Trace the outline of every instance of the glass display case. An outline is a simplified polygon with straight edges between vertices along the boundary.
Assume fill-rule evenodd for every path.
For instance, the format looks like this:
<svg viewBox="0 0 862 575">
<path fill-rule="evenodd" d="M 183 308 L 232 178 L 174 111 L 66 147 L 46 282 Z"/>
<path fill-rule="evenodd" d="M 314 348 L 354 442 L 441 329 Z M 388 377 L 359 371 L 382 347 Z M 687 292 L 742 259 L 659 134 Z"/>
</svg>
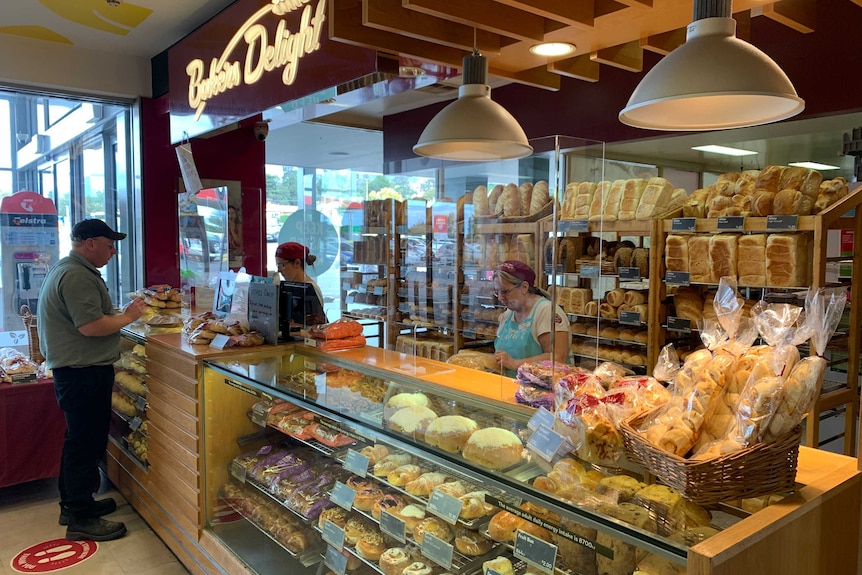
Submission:
<svg viewBox="0 0 862 575">
<path fill-rule="evenodd" d="M 146 470 L 148 465 L 147 405 L 146 362 L 146 344 L 145 326 L 138 325 L 139 329 L 127 328 L 121 332 L 121 357 L 115 364 L 115 381 L 111 401 L 112 410 L 109 437 L 131 460 Z"/>
<path fill-rule="evenodd" d="M 304 567 L 321 560 L 336 573 L 363 565 L 380 572 L 379 554 L 365 547 L 405 548 L 413 559 L 456 573 L 480 572 L 483 562 L 503 555 L 517 566 L 520 560 L 549 573 L 634 573 L 639 566 L 661 566 L 668 573 L 684 573 L 689 549 L 750 515 L 750 511 L 725 505 L 708 509 L 689 503 L 666 487 L 645 484 L 632 465 L 613 469 L 589 464 L 547 443 L 542 413 L 511 402 L 511 389 L 502 389 L 500 378 L 436 362 L 370 348 L 328 355 L 300 345 L 287 353 L 258 353 L 204 362 L 205 417 L 204 444 L 206 479 L 205 516 L 208 529 L 258 573 L 267 573 L 274 562 L 290 557 Z M 355 525 L 369 542 L 359 547 L 350 532 Z M 434 533 L 427 541 L 413 514 L 425 515 L 422 524 Z M 296 532 L 292 550 L 284 537 Z"/>
</svg>

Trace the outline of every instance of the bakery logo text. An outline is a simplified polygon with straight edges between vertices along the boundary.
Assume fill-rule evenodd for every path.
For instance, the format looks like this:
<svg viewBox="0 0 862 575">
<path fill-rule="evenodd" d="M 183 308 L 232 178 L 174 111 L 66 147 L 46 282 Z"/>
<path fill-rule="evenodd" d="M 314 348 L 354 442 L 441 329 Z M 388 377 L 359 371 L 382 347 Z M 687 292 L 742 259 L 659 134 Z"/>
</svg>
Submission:
<svg viewBox="0 0 862 575">
<path fill-rule="evenodd" d="M 48 224 L 47 218 L 43 217 L 35 216 L 15 216 L 12 221 L 13 225 L 19 226 L 23 225 L 30 226 L 36 225 L 39 226 L 44 226 Z"/>
<path fill-rule="evenodd" d="M 221 56 L 212 59 L 207 76 L 203 60 L 195 59 L 187 64 L 186 71 L 189 77 L 188 105 L 196 111 L 195 122 L 202 115 L 208 100 L 242 84 L 251 85 L 260 80 L 264 73 L 284 66 L 282 77 L 283 85 L 291 85 L 295 81 L 299 64 L 302 57 L 319 49 L 326 8 L 326 0 L 318 0 L 313 16 L 310 0 L 272 0 L 270 4 L 261 8 L 245 21 L 230 40 Z M 288 30 L 285 20 L 279 20 L 271 45 L 266 27 L 258 22 L 271 13 L 276 16 L 282 16 L 300 8 L 302 12 L 298 29 L 294 31 Z M 242 41 L 246 46 L 244 65 L 238 60 L 232 61 L 228 59 Z"/>
</svg>

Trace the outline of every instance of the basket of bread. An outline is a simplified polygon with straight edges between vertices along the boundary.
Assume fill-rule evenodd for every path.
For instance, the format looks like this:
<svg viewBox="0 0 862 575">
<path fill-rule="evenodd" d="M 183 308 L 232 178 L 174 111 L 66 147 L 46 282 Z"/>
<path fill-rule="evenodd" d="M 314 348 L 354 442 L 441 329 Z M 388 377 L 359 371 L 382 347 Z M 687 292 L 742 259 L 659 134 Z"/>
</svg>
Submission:
<svg viewBox="0 0 862 575">
<path fill-rule="evenodd" d="M 822 356 L 843 312 L 847 293 L 829 293 L 821 289 L 808 292 L 804 309 L 790 304 L 758 302 L 746 318 L 743 314 L 742 300 L 736 294 L 735 285 L 723 277 L 714 300 L 717 320 L 704 320 L 699 325 L 706 348 L 690 354 L 680 367 L 670 345 L 662 350 L 654 374 L 672 382 L 670 402 L 659 408 L 627 418 L 620 426 L 628 457 L 640 463 L 665 484 L 675 488 L 692 501 L 703 504 L 794 490 L 802 421 L 819 395 L 827 363 Z M 813 355 L 801 358 L 797 347 L 809 339 Z M 759 336 L 766 345 L 752 345 Z"/>
<path fill-rule="evenodd" d="M 220 318 L 214 313 L 209 311 L 185 319 L 182 330 L 189 344 L 196 345 L 209 345 L 219 335 L 225 335 L 230 338 L 226 347 L 248 347 L 264 345 L 265 340 L 262 334 L 256 331 L 251 331 L 239 321 L 226 321 Z"/>
</svg>

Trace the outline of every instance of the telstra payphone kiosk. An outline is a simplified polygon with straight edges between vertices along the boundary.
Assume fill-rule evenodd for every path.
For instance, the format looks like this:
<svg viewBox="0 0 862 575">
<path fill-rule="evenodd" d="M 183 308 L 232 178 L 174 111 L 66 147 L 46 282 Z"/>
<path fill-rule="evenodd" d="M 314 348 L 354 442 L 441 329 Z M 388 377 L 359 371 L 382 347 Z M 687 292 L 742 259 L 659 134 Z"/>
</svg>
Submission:
<svg viewBox="0 0 862 575">
<path fill-rule="evenodd" d="M 37 308 L 39 291 L 50 266 L 59 260 L 59 237 L 57 212 L 53 201 L 34 192 L 23 191 L 4 198 L 0 204 L 0 266 L 2 270 L 0 292 L 2 296 L 2 330 L 6 331 L 23 329 L 19 310 L 25 303 L 35 315 Z"/>
</svg>

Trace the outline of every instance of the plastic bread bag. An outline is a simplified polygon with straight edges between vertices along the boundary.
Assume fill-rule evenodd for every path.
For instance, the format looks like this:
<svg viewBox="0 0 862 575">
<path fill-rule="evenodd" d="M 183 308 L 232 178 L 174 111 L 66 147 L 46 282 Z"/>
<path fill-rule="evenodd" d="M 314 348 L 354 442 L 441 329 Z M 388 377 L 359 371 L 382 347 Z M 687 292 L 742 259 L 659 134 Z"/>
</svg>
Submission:
<svg viewBox="0 0 862 575">
<path fill-rule="evenodd" d="M 664 346 L 660 352 L 653 370 L 653 377 L 658 380 L 668 383 L 672 382 L 681 368 L 679 358 L 674 345 L 671 343 Z"/>
<path fill-rule="evenodd" d="M 614 383 L 604 396 L 605 403 L 611 408 L 611 404 L 624 407 L 623 413 L 612 408 L 613 419 L 618 422 L 622 419 L 656 408 L 665 404 L 671 399 L 671 394 L 655 377 L 643 376 L 632 376 L 621 379 Z M 612 395 L 621 393 L 621 401 L 611 400 Z"/>
<path fill-rule="evenodd" d="M 601 397 L 604 393 L 604 389 L 600 383 L 594 372 L 578 368 L 577 370 L 559 379 L 555 382 L 553 390 L 554 402 L 554 412 L 564 408 L 567 404 L 575 395 L 582 394 L 592 395 L 596 397 Z"/>
<path fill-rule="evenodd" d="M 516 379 L 518 383 L 524 383 L 543 388 L 547 390 L 551 390 L 554 382 L 578 369 L 572 366 L 557 362 L 553 362 L 549 360 L 534 362 L 525 362 L 518 367 Z"/>
<path fill-rule="evenodd" d="M 549 410 L 554 409 L 554 393 L 548 389 L 518 382 L 519 384 L 514 396 L 516 402 L 536 408 L 543 407 Z"/>
<path fill-rule="evenodd" d="M 714 351 L 726 345 L 731 340 L 728 333 L 717 319 L 705 318 L 700 318 L 696 323 L 699 333 L 702 342 L 707 349 Z"/>
<path fill-rule="evenodd" d="M 675 395 L 683 395 L 693 386 L 695 374 L 701 370 L 711 361 L 713 354 L 709 349 L 700 349 L 689 354 L 676 374 L 671 391 Z"/>
<path fill-rule="evenodd" d="M 767 429 L 784 397 L 784 380 L 780 377 L 764 377 L 757 379 L 752 374 L 748 383 L 740 396 L 737 408 L 737 431 L 740 441 L 748 445 L 761 441 Z"/>
<path fill-rule="evenodd" d="M 556 431 L 571 441 L 578 457 L 585 461 L 600 465 L 615 465 L 622 457 L 624 449 L 621 435 L 614 425 L 606 404 L 602 400 L 591 395 L 581 394 L 569 401 L 565 409 L 558 411 L 554 427 Z"/>
<path fill-rule="evenodd" d="M 738 296 L 736 278 L 728 276 L 724 276 L 720 280 L 713 302 L 717 320 L 731 339 L 739 332 L 739 324 L 743 314 L 743 300 Z"/>
<path fill-rule="evenodd" d="M 631 370 L 612 362 L 603 362 L 597 366 L 593 372 L 600 384 L 606 388 L 610 387 L 615 382 L 624 377 L 629 376 L 635 373 Z"/>
<path fill-rule="evenodd" d="M 846 304 L 847 294 L 845 290 L 837 291 L 833 290 L 827 291 L 821 288 L 817 290 L 810 290 L 806 296 L 806 326 L 810 331 L 812 345 L 818 356 L 823 356 L 829 341 L 834 333 L 841 319 Z"/>
</svg>

